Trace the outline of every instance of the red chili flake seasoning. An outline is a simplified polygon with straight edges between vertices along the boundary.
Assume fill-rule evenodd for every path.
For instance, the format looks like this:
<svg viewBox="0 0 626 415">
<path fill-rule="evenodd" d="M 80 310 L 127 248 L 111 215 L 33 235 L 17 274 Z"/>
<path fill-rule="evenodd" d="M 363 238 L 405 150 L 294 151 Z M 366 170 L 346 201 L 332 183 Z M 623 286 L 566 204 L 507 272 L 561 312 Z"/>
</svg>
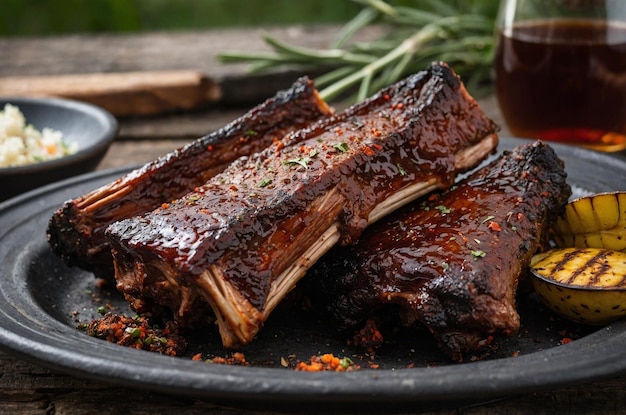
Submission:
<svg viewBox="0 0 626 415">
<path fill-rule="evenodd" d="M 367 146 L 363 145 L 362 147 L 361 145 L 361 149 L 366 156 L 370 157 L 374 155 L 375 153 L 373 149 Z"/>
<path fill-rule="evenodd" d="M 283 142 L 281 141 L 277 141 L 275 147 L 275 152 L 277 152 L 281 151 L 284 147 L 285 146 Z"/>
<path fill-rule="evenodd" d="M 212 145 L 208 145 L 207 148 L 207 149 L 209 152 L 213 151 L 214 147 Z"/>
<path fill-rule="evenodd" d="M 488 336 L 488 337 L 484 339 L 479 341 L 479 347 L 484 347 L 492 344 L 494 337 L 491 335 Z"/>
<path fill-rule="evenodd" d="M 497 232 L 501 231 L 501 227 L 500 226 L 497 222 L 491 221 L 488 224 L 488 228 L 493 231 Z"/>
<path fill-rule="evenodd" d="M 561 345 L 567 344 L 572 342 L 573 341 L 572 339 L 568 337 L 565 337 L 561 339 Z"/>
<path fill-rule="evenodd" d="M 390 96 L 388 94 L 384 94 L 383 97 L 383 99 L 388 101 L 389 99 L 390 101 Z"/>
<path fill-rule="evenodd" d="M 459 231 L 458 234 L 461 238 L 463 243 L 466 244 L 468 242 L 468 238 L 462 234 L 463 233 Z"/>
<path fill-rule="evenodd" d="M 368 362 L 368 365 L 370 369 L 374 369 L 375 370 L 380 368 L 379 364 L 372 362 Z"/>
<path fill-rule="evenodd" d="M 167 209 L 169 208 L 169 204 L 167 203 L 163 203 L 161 206 L 162 209 Z"/>
</svg>

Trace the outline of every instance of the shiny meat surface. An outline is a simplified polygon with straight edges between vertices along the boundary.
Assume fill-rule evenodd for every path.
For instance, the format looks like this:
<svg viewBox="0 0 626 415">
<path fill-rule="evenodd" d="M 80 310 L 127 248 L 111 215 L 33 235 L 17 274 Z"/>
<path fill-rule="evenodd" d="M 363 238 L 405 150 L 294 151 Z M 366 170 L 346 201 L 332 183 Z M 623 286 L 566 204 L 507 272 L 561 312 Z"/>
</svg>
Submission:
<svg viewBox="0 0 626 415">
<path fill-rule="evenodd" d="M 383 90 L 366 101 L 287 136 L 262 152 L 236 162 L 195 191 L 146 215 L 113 223 L 106 231 L 113 249 L 118 287 L 139 311 L 151 310 L 153 306 L 170 308 L 180 325 L 195 325 L 203 317 L 203 300 L 208 303 L 216 316 L 224 345 L 228 347 L 249 342 L 278 303 L 316 260 L 337 242 L 347 244 L 358 238 L 365 227 L 391 211 L 432 190 L 450 186 L 458 172 L 473 167 L 494 150 L 497 143 L 496 127 L 482 112 L 451 69 L 443 64 L 435 64 L 428 69 Z"/>
<path fill-rule="evenodd" d="M 541 247 L 549 220 L 561 212 L 571 193 L 561 162 L 550 147 L 540 142 L 521 146 L 474 173 L 448 191 L 411 204 L 368 228 L 355 245 L 333 249 L 312 271 L 308 279 L 318 286 L 327 309 L 344 328 L 357 325 L 386 309 L 399 306 L 401 319 L 407 324 L 422 323 L 432 332 L 443 351 L 455 360 L 462 360 L 463 354 L 476 349 L 491 334 L 511 335 L 517 332 L 520 322 L 515 306 L 515 296 L 518 279 L 528 266 L 532 255 Z"/>
<path fill-rule="evenodd" d="M 288 89 L 280 92 L 216 132 L 202 137 L 179 149 L 143 166 L 112 183 L 104 186 L 76 199 L 67 201 L 51 218 L 48 229 L 48 238 L 55 253 L 61 256 L 69 265 L 75 265 L 94 272 L 97 276 L 113 280 L 113 270 L 110 249 L 103 232 L 110 223 L 150 211 L 164 203 L 180 197 L 193 190 L 224 169 L 237 158 L 260 151 L 289 132 L 297 130 L 317 120 L 331 115 L 332 110 L 323 102 L 309 79 L 301 78 Z"/>
</svg>

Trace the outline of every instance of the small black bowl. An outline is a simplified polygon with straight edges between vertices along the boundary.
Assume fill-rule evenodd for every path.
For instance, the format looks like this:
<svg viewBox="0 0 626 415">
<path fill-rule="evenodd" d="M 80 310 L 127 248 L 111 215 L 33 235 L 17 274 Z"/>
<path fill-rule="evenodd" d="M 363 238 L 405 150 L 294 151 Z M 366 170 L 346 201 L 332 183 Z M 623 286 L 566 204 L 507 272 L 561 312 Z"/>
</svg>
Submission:
<svg viewBox="0 0 626 415">
<path fill-rule="evenodd" d="M 77 142 L 78 148 L 75 153 L 57 159 L 20 166 L 0 168 L 0 201 L 4 200 L 32 189 L 57 181 L 94 170 L 106 153 L 118 133 L 118 122 L 108 111 L 90 104 L 65 99 L 53 98 L 4 97 L 0 99 L 0 111 L 7 103 L 17 106 L 24 115 L 28 124 L 33 124 L 37 131 L 47 127 L 59 131 L 63 134 L 63 140 L 68 143 Z"/>
</svg>

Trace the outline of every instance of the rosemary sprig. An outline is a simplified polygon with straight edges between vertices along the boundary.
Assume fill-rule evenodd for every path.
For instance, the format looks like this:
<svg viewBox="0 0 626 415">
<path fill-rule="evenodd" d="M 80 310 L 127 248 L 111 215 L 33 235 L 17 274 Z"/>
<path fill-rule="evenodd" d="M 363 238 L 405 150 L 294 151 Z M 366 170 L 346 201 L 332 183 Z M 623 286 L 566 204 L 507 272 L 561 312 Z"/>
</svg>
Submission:
<svg viewBox="0 0 626 415">
<path fill-rule="evenodd" d="M 383 0 L 352 0 L 363 5 L 363 9 L 351 20 L 343 26 L 328 49 L 319 50 L 292 45 L 265 34 L 264 41 L 272 48 L 272 52 L 224 52 L 218 57 L 224 62 L 250 62 L 250 71 L 257 72 L 284 66 L 298 66 L 312 68 L 328 68 L 327 72 L 315 79 L 323 99 L 331 100 L 354 88 L 358 91 L 355 100 L 360 101 L 383 86 L 394 82 L 411 73 L 419 71 L 435 60 L 447 61 L 462 77 L 468 88 L 475 95 L 483 95 L 490 86 L 489 79 L 493 53 L 495 15 L 498 3 L 491 0 L 414 0 L 414 8 Z M 383 25 L 385 34 L 379 39 L 367 42 L 349 42 L 358 32 L 373 24 Z"/>
</svg>

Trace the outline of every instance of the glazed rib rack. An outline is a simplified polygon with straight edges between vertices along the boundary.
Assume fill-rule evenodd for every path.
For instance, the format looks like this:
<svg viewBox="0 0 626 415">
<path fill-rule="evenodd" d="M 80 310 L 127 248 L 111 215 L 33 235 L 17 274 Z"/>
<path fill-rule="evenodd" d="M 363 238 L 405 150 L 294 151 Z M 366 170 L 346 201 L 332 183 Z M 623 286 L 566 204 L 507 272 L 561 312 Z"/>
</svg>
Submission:
<svg viewBox="0 0 626 415">
<path fill-rule="evenodd" d="M 311 272 L 307 280 L 315 285 L 318 300 L 334 319 L 334 325 L 345 329 L 357 327 L 368 319 L 389 320 L 406 325 L 422 324 L 432 333 L 442 350 L 454 360 L 461 361 L 465 354 L 480 349 L 490 335 L 514 335 L 521 326 L 515 299 L 519 279 L 523 277 L 533 255 L 547 243 L 548 224 L 561 213 L 571 193 L 562 162 L 548 145 L 538 141 L 523 145 L 501 156 L 442 194 L 434 194 L 395 212 L 367 229 L 358 242 L 350 246 L 333 249 Z"/>
<path fill-rule="evenodd" d="M 113 280 L 113 268 L 109 245 L 104 236 L 104 230 L 112 222 L 148 212 L 167 202 L 181 197 L 223 170 L 233 161 L 242 156 L 246 156 L 262 150 L 289 132 L 300 129 L 314 121 L 332 115 L 332 110 L 319 96 L 310 79 L 303 77 L 295 82 L 290 88 L 283 90 L 224 127 L 137 169 L 115 181 L 77 198 L 68 201 L 53 214 L 48 227 L 48 238 L 54 252 L 60 256 L 66 263 L 84 268 L 106 279 Z"/>
<path fill-rule="evenodd" d="M 271 312 L 314 262 L 337 243 L 347 244 L 357 239 L 367 226 L 392 211 L 426 193 L 450 186 L 459 172 L 472 168 L 492 152 L 497 144 L 496 126 L 483 113 L 451 69 L 445 64 L 435 63 L 427 69 L 381 91 L 365 101 L 286 136 L 261 152 L 238 160 L 191 193 L 143 215 L 118 221 L 109 226 L 106 233 L 113 253 L 117 285 L 137 311 L 171 310 L 173 317 L 182 327 L 205 323 L 209 313 L 216 318 L 224 346 L 242 345 L 251 341 Z"/>
</svg>

